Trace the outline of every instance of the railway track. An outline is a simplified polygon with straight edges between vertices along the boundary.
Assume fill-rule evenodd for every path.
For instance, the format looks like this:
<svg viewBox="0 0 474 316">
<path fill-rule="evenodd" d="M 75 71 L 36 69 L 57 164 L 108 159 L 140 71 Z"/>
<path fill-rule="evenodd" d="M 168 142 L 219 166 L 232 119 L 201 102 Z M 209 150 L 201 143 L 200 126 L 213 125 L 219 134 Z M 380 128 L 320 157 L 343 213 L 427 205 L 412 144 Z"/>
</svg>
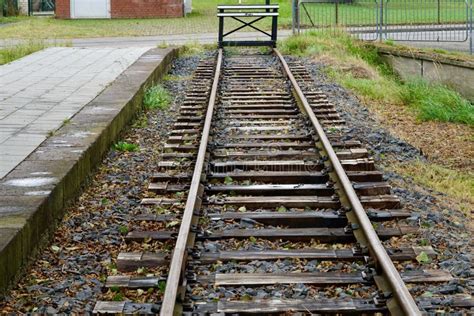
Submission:
<svg viewBox="0 0 474 316">
<path fill-rule="evenodd" d="M 95 305 L 94 313 L 143 313 L 167 315 L 180 314 L 284 314 L 290 312 L 329 314 L 336 313 L 391 313 L 397 315 L 419 315 L 419 309 L 432 310 L 440 306 L 432 299 L 414 299 L 408 290 L 411 283 L 449 282 L 453 278 L 447 271 L 418 269 L 398 272 L 395 265 L 400 262 L 413 261 L 422 252 L 430 257 L 436 255 L 430 247 L 395 247 L 390 244 L 390 238 L 416 232 L 416 227 L 404 226 L 399 220 L 410 217 L 410 211 L 404 210 L 361 143 L 347 138 L 344 129 L 344 122 L 326 96 L 316 88 L 304 66 L 297 62 L 287 62 L 276 49 L 270 54 L 225 55 L 220 49 L 217 56 L 203 61 L 197 68 L 157 171 L 149 185 L 150 197 L 144 199 L 133 230 L 125 237 L 127 245 L 116 261 L 119 274 L 108 276 L 106 287 L 118 291 L 162 291 L 163 302 L 100 301 Z M 472 300 L 452 298 L 450 307 L 472 307 Z"/>
</svg>

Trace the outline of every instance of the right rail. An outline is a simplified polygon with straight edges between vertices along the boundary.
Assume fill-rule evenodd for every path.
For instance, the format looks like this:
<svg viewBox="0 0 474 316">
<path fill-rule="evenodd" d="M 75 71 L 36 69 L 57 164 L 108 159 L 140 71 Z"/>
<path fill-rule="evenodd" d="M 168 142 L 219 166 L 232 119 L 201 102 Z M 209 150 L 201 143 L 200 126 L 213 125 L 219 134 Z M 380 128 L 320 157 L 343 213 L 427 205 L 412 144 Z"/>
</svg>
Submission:
<svg viewBox="0 0 474 316">
<path fill-rule="evenodd" d="M 396 298 L 397 302 L 396 306 L 389 304 L 389 308 L 392 306 L 391 310 L 392 314 L 409 315 L 421 315 L 416 303 L 407 288 L 377 235 L 369 218 L 347 175 L 322 127 L 314 113 L 304 94 L 281 53 L 276 49 L 273 50 L 278 57 L 304 109 L 318 135 L 319 139 L 322 144 L 337 177 L 333 179 L 340 185 L 355 217 L 350 212 L 346 214 L 349 220 L 358 225 L 362 228 L 363 235 L 356 236 L 360 245 L 367 246 L 385 276 L 386 283 L 378 284 L 385 293 L 388 290 Z M 389 288 L 385 288 L 388 284 Z"/>
</svg>

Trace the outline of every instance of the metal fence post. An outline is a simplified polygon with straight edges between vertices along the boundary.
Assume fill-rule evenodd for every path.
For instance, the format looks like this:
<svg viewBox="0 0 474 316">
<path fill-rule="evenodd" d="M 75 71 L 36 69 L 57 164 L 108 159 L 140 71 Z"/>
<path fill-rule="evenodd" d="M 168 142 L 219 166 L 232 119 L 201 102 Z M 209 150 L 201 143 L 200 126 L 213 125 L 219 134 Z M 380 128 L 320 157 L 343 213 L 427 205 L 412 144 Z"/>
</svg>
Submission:
<svg viewBox="0 0 474 316">
<path fill-rule="evenodd" d="M 295 35 L 296 27 L 296 11 L 297 1 L 299 0 L 292 0 L 292 34 Z"/>
<path fill-rule="evenodd" d="M 224 31 L 224 17 L 220 16 L 219 19 L 219 27 L 218 40 L 219 48 L 221 48 L 223 47 Z M 223 13 L 224 11 L 223 9 L 219 9 L 219 13 Z"/>
<path fill-rule="evenodd" d="M 474 54 L 474 35 L 473 30 L 474 24 L 473 26 L 474 20 L 473 12 L 474 8 L 474 0 L 470 0 L 470 15 L 469 30 L 470 36 L 469 34 L 470 46 L 470 53 L 471 55 Z"/>
<path fill-rule="evenodd" d="M 380 25 L 380 35 L 379 33 L 380 38 L 380 42 L 384 41 L 383 40 L 383 36 L 384 18 L 384 4 L 383 4 L 385 0 L 380 0 L 380 21 L 379 19 Z"/>
<path fill-rule="evenodd" d="M 295 0 L 296 4 L 296 20 L 298 36 L 300 33 L 301 28 L 300 21 L 300 2 L 299 0 Z"/>
</svg>

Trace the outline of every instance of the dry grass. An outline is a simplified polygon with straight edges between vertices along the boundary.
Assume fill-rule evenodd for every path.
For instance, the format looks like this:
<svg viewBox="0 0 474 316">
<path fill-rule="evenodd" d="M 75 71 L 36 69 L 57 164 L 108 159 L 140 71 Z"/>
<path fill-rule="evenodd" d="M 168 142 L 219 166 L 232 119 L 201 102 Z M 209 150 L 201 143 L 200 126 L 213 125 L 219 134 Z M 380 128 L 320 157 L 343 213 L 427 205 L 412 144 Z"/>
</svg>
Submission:
<svg viewBox="0 0 474 316">
<path fill-rule="evenodd" d="M 389 102 L 380 102 L 367 98 L 360 97 L 362 100 L 372 112 L 376 115 L 382 126 L 385 126 L 392 134 L 396 135 L 421 150 L 426 157 L 433 163 L 449 168 L 460 171 L 474 172 L 474 128 L 466 125 L 453 123 L 431 121 L 423 122 L 417 119 L 409 108 L 405 107 Z"/>
<path fill-rule="evenodd" d="M 392 163 L 387 168 L 405 177 L 410 177 L 417 184 L 445 194 L 457 208 L 464 212 L 467 216 L 471 216 L 470 212 L 474 209 L 474 173 L 470 172 L 463 172 L 452 170 L 436 164 L 430 163 L 426 163 L 419 161 L 415 161 L 410 163 Z"/>
</svg>

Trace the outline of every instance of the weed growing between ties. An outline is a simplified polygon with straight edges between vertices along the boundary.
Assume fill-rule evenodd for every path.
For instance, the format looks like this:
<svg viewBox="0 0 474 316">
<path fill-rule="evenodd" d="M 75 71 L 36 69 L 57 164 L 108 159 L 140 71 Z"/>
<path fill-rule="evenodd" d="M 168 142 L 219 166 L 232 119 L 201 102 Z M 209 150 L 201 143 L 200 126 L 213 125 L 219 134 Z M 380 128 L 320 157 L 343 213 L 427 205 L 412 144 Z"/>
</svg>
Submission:
<svg viewBox="0 0 474 316">
<path fill-rule="evenodd" d="M 197 42 L 192 42 L 185 44 L 181 49 L 179 55 L 182 56 L 189 56 L 202 55 L 206 52 L 210 50 L 213 50 L 217 48 L 217 44 L 201 44 Z"/>
<path fill-rule="evenodd" d="M 375 47 L 369 47 L 354 39 L 349 35 L 343 32 L 309 32 L 302 35 L 291 37 L 279 44 L 282 53 L 300 56 L 318 56 L 318 59 L 331 66 L 326 70 L 328 75 L 346 88 L 350 89 L 366 101 L 389 103 L 408 106 L 421 121 L 433 121 L 459 123 L 474 126 L 474 106 L 456 92 L 442 85 L 429 83 L 421 78 L 414 78 L 403 82 L 385 62 L 379 56 Z"/>
<path fill-rule="evenodd" d="M 136 144 L 134 144 L 122 141 L 118 141 L 114 146 L 114 149 L 118 151 L 125 152 L 135 152 L 139 150 L 139 146 Z"/>
<path fill-rule="evenodd" d="M 155 85 L 147 89 L 143 101 L 144 107 L 147 109 L 162 109 L 160 110 L 166 109 L 169 105 L 171 101 L 171 97 L 169 93 L 163 86 L 159 85 Z"/>
</svg>

